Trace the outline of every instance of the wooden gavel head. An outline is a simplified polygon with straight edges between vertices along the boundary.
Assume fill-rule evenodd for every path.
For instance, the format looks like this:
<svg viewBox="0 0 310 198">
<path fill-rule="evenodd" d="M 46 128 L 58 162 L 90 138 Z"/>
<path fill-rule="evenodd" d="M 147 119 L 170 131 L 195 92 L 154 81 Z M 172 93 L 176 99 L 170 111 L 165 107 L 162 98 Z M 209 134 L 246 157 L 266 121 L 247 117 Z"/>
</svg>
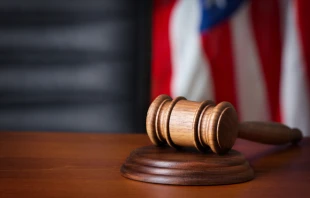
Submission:
<svg viewBox="0 0 310 198">
<path fill-rule="evenodd" d="M 209 100 L 201 102 L 188 101 L 183 97 L 178 97 L 172 100 L 172 98 L 166 95 L 160 95 L 154 100 L 150 106 L 147 114 L 146 125 L 148 135 L 153 144 L 157 145 L 161 145 L 166 143 L 175 148 L 186 147 L 195 147 L 200 151 L 204 152 L 210 148 L 214 152 L 218 154 L 223 154 L 229 151 L 234 144 L 238 134 L 238 119 L 236 111 L 232 105 L 228 102 L 222 102 L 216 105 L 214 102 Z"/>
</svg>

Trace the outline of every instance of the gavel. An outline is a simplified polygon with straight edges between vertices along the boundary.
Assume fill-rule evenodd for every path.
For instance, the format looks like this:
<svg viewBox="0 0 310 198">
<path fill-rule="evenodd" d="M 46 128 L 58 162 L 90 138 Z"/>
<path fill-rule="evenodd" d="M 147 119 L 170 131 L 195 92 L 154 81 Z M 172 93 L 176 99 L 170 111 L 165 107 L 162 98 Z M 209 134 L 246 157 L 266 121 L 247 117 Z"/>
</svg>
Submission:
<svg viewBox="0 0 310 198">
<path fill-rule="evenodd" d="M 213 101 L 209 100 L 201 102 L 190 101 L 183 97 L 178 97 L 174 99 L 166 95 L 160 95 L 153 101 L 148 110 L 146 121 L 146 125 L 147 133 L 152 143 L 158 146 L 166 144 L 177 149 L 184 147 L 194 147 L 199 151 L 204 152 L 210 149 L 215 153 L 220 154 L 226 154 L 233 146 L 237 137 L 257 142 L 268 144 L 275 144 L 298 143 L 302 138 L 302 134 L 300 130 L 296 128 L 292 129 L 282 124 L 273 122 L 245 122 L 239 123 L 237 113 L 232 104 L 228 102 L 222 102 L 216 105 Z"/>
</svg>

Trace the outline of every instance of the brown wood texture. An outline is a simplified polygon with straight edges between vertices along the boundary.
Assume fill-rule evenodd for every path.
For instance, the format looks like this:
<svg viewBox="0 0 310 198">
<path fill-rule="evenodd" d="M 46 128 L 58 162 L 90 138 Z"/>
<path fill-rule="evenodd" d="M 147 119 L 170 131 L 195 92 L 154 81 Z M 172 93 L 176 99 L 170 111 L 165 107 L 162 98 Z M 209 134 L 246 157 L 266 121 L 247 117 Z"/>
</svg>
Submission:
<svg viewBox="0 0 310 198">
<path fill-rule="evenodd" d="M 127 178 L 139 181 L 153 183 L 175 185 L 215 185 L 232 184 L 245 182 L 253 179 L 254 175 L 253 169 L 250 167 L 248 162 L 240 152 L 231 149 L 227 154 L 221 156 L 214 153 L 213 152 L 205 153 L 200 152 L 194 149 L 184 148 L 181 150 L 177 150 L 168 146 L 160 147 L 153 145 L 151 146 L 146 146 L 133 150 L 130 155 L 124 163 L 121 169 L 122 175 Z"/>
<path fill-rule="evenodd" d="M 310 138 L 304 138 L 297 146 L 287 145 L 276 146 L 259 144 L 238 139 L 233 149 L 241 152 L 250 163 L 255 173 L 255 178 L 248 182 L 230 185 L 212 186 L 175 186 L 145 183 L 127 179 L 121 176 L 120 167 L 133 149 L 152 144 L 146 134 L 93 134 L 59 133 L 31 133 L 27 132 L 12 133 L 0 132 L 0 198 L 7 198 L 31 198 L 47 198 L 58 197 L 62 198 L 99 197 L 148 197 L 152 198 L 163 197 L 231 197 L 249 197 L 253 198 L 260 197 L 266 198 L 271 197 L 310 197 Z"/>
<path fill-rule="evenodd" d="M 257 142 L 268 144 L 285 144 L 290 142 L 294 143 L 298 143 L 302 138 L 301 130 L 297 129 L 292 129 L 284 125 L 279 123 L 269 122 L 242 122 L 244 123 L 240 123 L 238 130 L 238 137 L 241 138 Z"/>
<path fill-rule="evenodd" d="M 203 152 L 210 149 L 217 154 L 223 154 L 228 152 L 234 144 L 238 131 L 238 123 L 237 114 L 233 106 L 227 102 L 222 102 L 216 105 L 211 101 L 196 102 L 187 100 L 183 97 L 178 97 L 172 100 L 172 98 L 166 95 L 160 95 L 153 101 L 148 110 L 146 122 L 147 132 L 154 145 L 161 145 L 166 143 L 172 147 L 176 148 L 185 147 L 196 147 L 196 149 Z"/>
<path fill-rule="evenodd" d="M 159 95 L 151 104 L 147 113 L 146 126 L 147 132 L 153 144 L 158 145 L 163 145 L 166 143 L 170 146 L 175 148 L 188 147 L 194 147 L 198 150 L 204 152 L 210 148 L 214 153 L 221 154 L 227 153 L 233 146 L 237 137 L 253 141 L 269 144 L 275 144 L 298 143 L 302 138 L 302 134 L 300 130 L 296 129 L 292 129 L 280 123 L 264 122 L 245 122 L 239 124 L 236 111 L 230 103 L 226 102 L 222 102 L 216 105 L 211 101 L 196 102 L 190 101 L 183 97 L 178 97 L 172 100 L 171 96 L 163 95 Z"/>
</svg>

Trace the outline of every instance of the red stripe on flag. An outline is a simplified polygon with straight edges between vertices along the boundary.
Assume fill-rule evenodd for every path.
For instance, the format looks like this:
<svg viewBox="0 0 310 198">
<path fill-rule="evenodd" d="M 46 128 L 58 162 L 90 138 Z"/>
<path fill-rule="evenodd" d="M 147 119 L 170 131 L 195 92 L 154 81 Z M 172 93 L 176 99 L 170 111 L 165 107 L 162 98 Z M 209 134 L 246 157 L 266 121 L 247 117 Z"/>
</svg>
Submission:
<svg viewBox="0 0 310 198">
<path fill-rule="evenodd" d="M 264 76 L 266 84 L 268 103 L 271 115 L 271 120 L 279 122 L 281 121 L 279 94 L 280 95 L 281 56 L 282 50 L 281 35 L 280 15 L 279 4 L 278 0 L 261 0 L 259 1 L 252 1 L 250 9 L 250 13 L 252 24 L 253 31 L 256 42 Z"/>
<path fill-rule="evenodd" d="M 152 60 L 151 79 L 152 77 L 151 84 L 151 98 L 153 99 L 160 94 L 166 94 L 171 95 L 170 85 L 171 79 L 172 67 L 170 51 L 169 34 L 169 27 L 170 15 L 174 5 L 176 1 L 174 0 L 166 1 L 168 0 L 156 0 L 153 5 L 152 32 Z"/>
<path fill-rule="evenodd" d="M 203 48 L 206 54 L 210 64 L 210 68 L 213 79 L 214 85 L 215 90 L 214 90 L 216 102 L 228 101 L 234 105 L 238 110 L 237 96 L 236 92 L 234 63 L 232 47 L 231 32 L 228 21 L 216 26 L 206 32 L 202 36 L 202 42 Z"/>
<path fill-rule="evenodd" d="M 309 90 L 310 88 L 310 23 L 309 18 L 310 14 L 309 13 L 310 5 L 310 1 L 308 0 L 297 0 L 295 1 L 296 5 L 296 14 L 298 31 L 301 43 L 302 53 L 305 63 L 305 68 L 303 68 L 307 74 L 308 86 Z M 309 92 L 310 94 L 310 89 Z"/>
</svg>

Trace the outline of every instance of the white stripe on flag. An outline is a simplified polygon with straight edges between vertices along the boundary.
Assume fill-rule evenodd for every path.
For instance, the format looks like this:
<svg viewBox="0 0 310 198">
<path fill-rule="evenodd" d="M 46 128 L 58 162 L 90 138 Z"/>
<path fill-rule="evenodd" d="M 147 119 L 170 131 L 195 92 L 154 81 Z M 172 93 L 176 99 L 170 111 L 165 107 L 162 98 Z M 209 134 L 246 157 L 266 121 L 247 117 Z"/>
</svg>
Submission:
<svg viewBox="0 0 310 198">
<path fill-rule="evenodd" d="M 172 67 L 171 92 L 173 97 L 180 96 L 184 96 L 191 100 L 199 101 L 208 99 L 213 100 L 214 99 L 213 86 L 209 65 L 203 52 L 199 30 L 201 15 L 200 5 L 198 0 L 193 1 L 183 0 L 179 0 L 176 4 L 172 12 L 170 20 L 170 39 Z"/>
<path fill-rule="evenodd" d="M 270 119 L 270 115 L 267 101 L 266 84 L 264 80 L 261 66 L 250 23 L 249 8 L 249 3 L 245 3 L 232 18 L 231 24 L 233 49 L 235 61 L 236 81 L 237 97 L 239 108 L 239 113 L 241 121 L 249 120 L 262 121 L 266 121 Z"/>
<path fill-rule="evenodd" d="M 302 71 L 304 71 L 305 63 L 302 56 L 300 41 L 298 37 L 296 18 L 296 8 L 294 3 L 290 0 L 287 11 L 287 16 L 284 41 L 284 45 L 282 63 L 282 69 L 280 89 L 281 94 L 280 101 L 282 116 L 284 123 L 292 127 L 297 127 L 302 130 L 304 135 L 310 135 L 310 100 L 307 83 L 306 73 Z"/>
</svg>

